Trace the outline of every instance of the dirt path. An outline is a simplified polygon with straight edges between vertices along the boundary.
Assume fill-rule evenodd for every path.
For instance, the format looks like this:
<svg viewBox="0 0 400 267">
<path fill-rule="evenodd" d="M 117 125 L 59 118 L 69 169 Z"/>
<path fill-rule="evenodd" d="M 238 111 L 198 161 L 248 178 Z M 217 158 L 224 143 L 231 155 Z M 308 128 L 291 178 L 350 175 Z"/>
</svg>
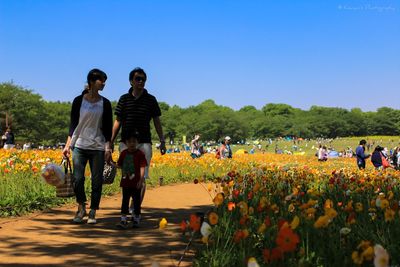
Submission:
<svg viewBox="0 0 400 267">
<path fill-rule="evenodd" d="M 189 184 L 175 185 L 158 187 L 147 191 L 143 205 L 141 226 L 137 229 L 117 230 L 116 225 L 119 221 L 121 195 L 102 199 L 101 208 L 98 212 L 98 222 L 95 226 L 84 224 L 80 225 L 70 223 L 75 213 L 75 206 L 67 206 L 52 209 L 48 212 L 38 213 L 25 217 L 0 220 L 0 266 L 151 266 L 154 260 L 162 266 L 177 266 L 186 245 L 185 240 L 180 233 L 179 226 L 180 221 L 191 213 L 198 211 L 206 212 L 211 204 L 211 198 L 201 185 Z M 158 230 L 158 222 L 163 216 L 169 221 L 165 230 Z M 191 266 L 191 252 L 184 259 L 180 266 Z"/>
</svg>

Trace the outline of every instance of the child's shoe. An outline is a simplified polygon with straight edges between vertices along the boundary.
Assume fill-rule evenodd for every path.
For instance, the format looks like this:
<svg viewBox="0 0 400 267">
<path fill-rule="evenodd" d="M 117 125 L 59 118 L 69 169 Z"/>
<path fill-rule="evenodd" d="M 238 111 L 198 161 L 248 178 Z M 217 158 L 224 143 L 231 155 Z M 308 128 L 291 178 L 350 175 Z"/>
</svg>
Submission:
<svg viewBox="0 0 400 267">
<path fill-rule="evenodd" d="M 140 223 L 140 215 L 134 215 L 133 217 L 132 215 L 133 227 L 134 228 L 139 227 Z"/>
</svg>

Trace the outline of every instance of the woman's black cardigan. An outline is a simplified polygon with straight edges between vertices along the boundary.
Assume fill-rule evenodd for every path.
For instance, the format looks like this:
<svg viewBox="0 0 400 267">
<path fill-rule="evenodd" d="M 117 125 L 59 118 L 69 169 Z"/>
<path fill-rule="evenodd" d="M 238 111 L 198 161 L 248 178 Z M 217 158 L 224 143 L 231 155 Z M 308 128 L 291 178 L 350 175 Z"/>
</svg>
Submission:
<svg viewBox="0 0 400 267">
<path fill-rule="evenodd" d="M 112 108 L 111 103 L 107 98 L 103 97 L 103 108 L 102 125 L 102 129 L 101 129 L 106 141 L 107 142 L 111 141 L 112 131 Z M 75 98 L 72 104 L 70 119 L 69 136 L 71 136 L 72 138 L 73 133 L 79 122 L 81 104 L 82 104 L 83 97 L 84 93 L 83 94 Z"/>
</svg>

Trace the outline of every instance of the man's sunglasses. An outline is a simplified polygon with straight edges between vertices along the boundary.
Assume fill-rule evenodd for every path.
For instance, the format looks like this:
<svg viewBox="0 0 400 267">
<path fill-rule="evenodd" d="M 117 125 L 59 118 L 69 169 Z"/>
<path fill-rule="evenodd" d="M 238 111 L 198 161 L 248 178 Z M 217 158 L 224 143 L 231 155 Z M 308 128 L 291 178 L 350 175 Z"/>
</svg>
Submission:
<svg viewBox="0 0 400 267">
<path fill-rule="evenodd" d="M 133 79 L 137 82 L 141 82 L 141 81 L 145 82 L 147 80 L 143 77 L 136 77 Z"/>
</svg>

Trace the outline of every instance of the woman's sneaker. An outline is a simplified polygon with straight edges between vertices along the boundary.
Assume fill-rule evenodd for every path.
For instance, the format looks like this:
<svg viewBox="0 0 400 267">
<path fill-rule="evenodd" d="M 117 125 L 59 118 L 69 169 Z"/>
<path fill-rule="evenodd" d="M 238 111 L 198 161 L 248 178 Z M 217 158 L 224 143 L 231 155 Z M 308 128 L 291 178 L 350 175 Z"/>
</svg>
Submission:
<svg viewBox="0 0 400 267">
<path fill-rule="evenodd" d="M 89 224 L 96 224 L 97 222 L 95 218 L 96 212 L 96 210 L 92 209 L 91 209 L 89 213 L 89 214 L 87 222 Z"/>
<path fill-rule="evenodd" d="M 83 219 L 86 215 L 86 211 L 83 207 L 83 209 L 78 209 L 78 211 L 76 213 L 75 217 L 73 218 L 73 222 L 76 223 L 82 223 L 83 221 Z"/>
</svg>

